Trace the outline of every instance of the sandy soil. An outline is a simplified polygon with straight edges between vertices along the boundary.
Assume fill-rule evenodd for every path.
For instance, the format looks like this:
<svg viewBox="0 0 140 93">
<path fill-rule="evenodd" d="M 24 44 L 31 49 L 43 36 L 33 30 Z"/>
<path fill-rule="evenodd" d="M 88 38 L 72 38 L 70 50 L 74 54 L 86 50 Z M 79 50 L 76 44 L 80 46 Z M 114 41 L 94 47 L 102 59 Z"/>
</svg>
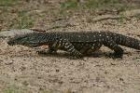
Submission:
<svg viewBox="0 0 140 93">
<path fill-rule="evenodd" d="M 125 51 L 129 51 L 131 53 L 128 55 L 124 55 L 123 59 L 118 59 L 114 60 L 110 58 L 104 56 L 98 57 L 85 57 L 83 61 L 83 59 L 79 59 L 75 60 L 69 59 L 68 55 L 64 56 L 62 52 L 60 55 L 42 56 L 36 54 L 35 51 L 29 48 L 21 46 L 7 46 L 6 41 L 1 39 L 0 43 L 1 47 L 0 48 L 1 52 L 0 57 L 0 85 L 1 91 L 7 87 L 15 86 L 19 90 L 17 91 L 22 91 L 30 93 L 113 93 L 111 92 L 118 93 L 139 93 L 140 89 L 140 54 L 135 52 L 135 50 L 129 49 L 125 47 L 124 46 Z M 139 39 L 140 38 L 136 35 L 139 35 L 140 25 L 140 21 L 136 19 L 132 19 L 134 20 L 129 21 L 122 25 L 116 26 L 103 25 L 106 24 L 103 22 L 97 23 L 93 25 L 89 24 L 85 25 L 86 24 L 80 24 L 83 25 L 88 26 L 87 29 L 98 29 L 100 28 L 112 31 L 116 31 L 119 33 L 125 34 Z M 101 50 L 104 51 L 109 52 L 110 50 L 102 48 Z M 79 27 L 75 28 L 72 29 L 79 29 Z M 48 92 L 43 92 L 45 91 L 50 91 Z"/>
<path fill-rule="evenodd" d="M 68 54 L 62 53 L 57 55 L 45 56 L 38 55 L 34 50 L 23 46 L 9 46 L 6 44 L 6 40 L 0 39 L 0 93 L 140 93 L 140 53 L 135 52 L 136 50 L 131 49 L 123 47 L 125 51 L 130 53 L 124 55 L 123 59 L 117 59 L 115 60 L 111 58 L 107 57 L 103 55 L 98 57 L 84 57 L 84 59 L 80 59 L 74 60 L 70 59 Z M 55 26 L 64 26 L 67 24 L 71 24 L 75 26 L 70 26 L 53 29 L 48 30 L 50 31 L 95 31 L 104 30 L 104 31 L 108 30 L 114 32 L 120 33 L 126 35 L 136 38 L 140 40 L 140 22 L 139 18 L 130 18 L 118 20 L 105 20 L 98 22 L 94 22 L 90 19 L 93 19 L 93 15 L 86 12 L 82 14 L 78 14 L 73 15 L 68 18 L 64 19 L 63 18 L 49 19 L 52 16 L 48 16 L 43 19 L 39 18 L 34 27 L 46 29 Z M 100 49 L 104 52 L 110 52 L 110 50 L 104 47 Z M 40 12 L 39 10 L 35 12 Z M 7 23 L 8 24 L 9 20 Z"/>
</svg>

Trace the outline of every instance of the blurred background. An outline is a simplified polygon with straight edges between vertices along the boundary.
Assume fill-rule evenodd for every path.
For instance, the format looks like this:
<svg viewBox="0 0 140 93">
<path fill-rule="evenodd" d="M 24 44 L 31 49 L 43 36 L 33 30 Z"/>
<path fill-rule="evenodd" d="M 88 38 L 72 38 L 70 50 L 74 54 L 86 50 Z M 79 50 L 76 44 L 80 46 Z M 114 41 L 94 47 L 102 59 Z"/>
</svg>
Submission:
<svg viewBox="0 0 140 93">
<path fill-rule="evenodd" d="M 96 18 L 97 16 L 106 15 L 117 15 L 121 16 L 123 17 L 119 19 L 117 20 L 122 22 L 127 20 L 124 19 L 126 18 L 123 18 L 124 15 L 121 13 L 128 10 L 139 9 L 140 9 L 140 0 L 0 0 L 0 30 L 16 29 L 33 28 L 41 28 L 47 30 L 51 30 L 55 29 L 60 30 L 72 29 L 79 30 L 90 30 L 94 29 L 93 26 L 94 23 L 95 25 L 94 18 Z M 140 18 L 140 16 L 137 16 L 137 18 Z M 91 25 L 91 27 L 87 27 L 90 25 Z M 97 29 L 99 28 L 94 28 Z"/>
</svg>

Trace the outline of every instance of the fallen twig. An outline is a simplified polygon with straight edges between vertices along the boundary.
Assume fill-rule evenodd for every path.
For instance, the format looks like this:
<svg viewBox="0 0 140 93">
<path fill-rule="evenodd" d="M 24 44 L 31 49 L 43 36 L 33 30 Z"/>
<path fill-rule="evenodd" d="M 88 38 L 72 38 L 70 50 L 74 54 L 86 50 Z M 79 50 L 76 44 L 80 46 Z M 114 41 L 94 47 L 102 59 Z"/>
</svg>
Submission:
<svg viewBox="0 0 140 93">
<path fill-rule="evenodd" d="M 93 19 L 92 22 L 99 22 L 99 21 L 108 20 L 108 19 L 117 20 L 117 19 L 126 18 L 126 19 L 131 19 L 132 17 L 137 17 L 137 16 L 140 16 L 140 10 L 132 10 L 132 11 L 127 11 L 122 13 L 122 15 L 102 15 L 102 16 L 99 16 Z M 130 13 L 127 13 L 130 12 Z M 123 16 L 122 16 L 123 15 Z"/>
<path fill-rule="evenodd" d="M 49 30 L 61 28 L 65 28 L 69 27 L 78 26 L 76 25 L 67 24 L 65 25 L 56 26 L 46 29 Z"/>
</svg>

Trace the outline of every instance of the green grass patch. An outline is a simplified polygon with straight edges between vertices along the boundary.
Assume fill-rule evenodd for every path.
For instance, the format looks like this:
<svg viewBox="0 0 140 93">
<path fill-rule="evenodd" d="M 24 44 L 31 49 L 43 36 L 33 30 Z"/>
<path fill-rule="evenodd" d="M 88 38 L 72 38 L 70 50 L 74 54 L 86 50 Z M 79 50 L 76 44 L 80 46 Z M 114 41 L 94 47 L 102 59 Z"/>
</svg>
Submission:
<svg viewBox="0 0 140 93">
<path fill-rule="evenodd" d="M 78 7 L 78 3 L 77 0 L 68 0 L 62 3 L 61 4 L 61 8 L 64 9 L 74 9 Z"/>
<path fill-rule="evenodd" d="M 95 8 L 107 7 L 105 8 L 109 7 L 112 7 L 120 5 L 121 5 L 123 4 L 119 1 L 121 0 L 87 0 L 86 2 L 86 0 L 83 2 L 78 2 L 78 0 L 68 0 L 62 3 L 61 4 L 61 8 L 64 9 L 75 9 L 79 7 L 82 8 L 80 7 L 88 8 L 86 9 L 90 8 L 97 9 Z"/>
<path fill-rule="evenodd" d="M 10 6 L 16 4 L 18 0 L 0 0 L 0 6 Z"/>
<path fill-rule="evenodd" d="M 24 89 L 21 89 L 15 86 L 9 86 L 11 87 L 7 87 L 3 92 L 4 93 L 26 93 L 26 92 L 22 90 Z"/>
<path fill-rule="evenodd" d="M 78 9 L 82 10 L 81 9 L 87 10 L 91 9 L 89 10 L 106 10 L 104 9 L 113 10 L 113 9 L 125 11 L 127 9 L 131 9 L 135 6 L 133 6 L 127 3 L 122 1 L 123 0 L 84 0 L 84 2 L 78 2 L 78 0 L 68 0 L 60 4 L 61 5 L 61 9 L 64 11 L 69 10 L 80 10 Z"/>
<path fill-rule="evenodd" d="M 17 21 L 17 25 L 18 24 L 16 28 L 21 29 L 27 28 L 31 28 L 33 25 L 34 21 L 32 17 L 33 16 L 28 15 L 27 12 L 28 11 L 22 11 L 18 13 L 19 17 Z"/>
<path fill-rule="evenodd" d="M 16 28 L 22 29 L 27 28 L 31 28 L 33 25 L 33 19 L 31 17 L 25 16 L 21 16 L 23 17 L 20 17 L 17 23 L 18 25 Z"/>
<path fill-rule="evenodd" d="M 120 2 L 120 0 L 88 0 L 87 3 L 86 1 L 84 6 L 86 9 L 99 10 L 111 10 L 109 9 L 114 10 L 112 9 L 119 10 L 125 10 L 127 6 L 126 7 L 125 3 Z"/>
<path fill-rule="evenodd" d="M 12 24 L 10 24 L 10 28 L 13 28 L 16 29 L 14 28 L 19 29 L 31 28 L 34 24 L 35 18 L 31 16 L 26 12 L 28 11 L 21 11 L 18 13 L 18 17 L 14 20 L 12 20 Z"/>
</svg>

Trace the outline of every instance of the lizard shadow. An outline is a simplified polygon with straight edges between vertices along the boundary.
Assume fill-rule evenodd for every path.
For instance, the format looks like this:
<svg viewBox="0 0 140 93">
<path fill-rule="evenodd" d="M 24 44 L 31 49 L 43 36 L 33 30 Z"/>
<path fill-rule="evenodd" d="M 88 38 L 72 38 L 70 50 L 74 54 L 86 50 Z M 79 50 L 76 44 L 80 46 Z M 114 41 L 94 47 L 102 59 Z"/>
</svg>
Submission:
<svg viewBox="0 0 140 93">
<path fill-rule="evenodd" d="M 104 57 L 108 58 L 112 58 L 110 54 L 112 53 L 108 52 L 100 52 L 98 53 L 93 53 L 88 55 L 84 55 L 83 57 L 79 57 L 73 56 L 68 53 L 64 53 L 50 54 L 38 54 L 39 56 L 44 57 L 53 57 L 62 58 L 75 59 L 83 59 L 81 58 L 85 57 L 92 58 L 90 57 L 95 58 L 100 58 Z"/>
<path fill-rule="evenodd" d="M 90 57 L 95 58 L 100 58 L 105 57 L 110 58 L 109 53 L 110 52 L 102 52 L 94 53 L 87 55 L 82 56 L 84 57 L 79 57 L 73 56 L 66 52 L 57 52 L 59 53 L 46 54 L 44 53 L 40 54 L 42 53 L 34 54 L 33 55 L 29 53 L 30 54 L 24 54 L 26 53 L 20 54 L 21 53 L 14 55 L 10 56 L 13 57 L 33 57 L 37 56 L 44 57 L 48 57 L 61 58 L 74 59 L 83 59 L 85 57 L 92 58 Z"/>
</svg>

